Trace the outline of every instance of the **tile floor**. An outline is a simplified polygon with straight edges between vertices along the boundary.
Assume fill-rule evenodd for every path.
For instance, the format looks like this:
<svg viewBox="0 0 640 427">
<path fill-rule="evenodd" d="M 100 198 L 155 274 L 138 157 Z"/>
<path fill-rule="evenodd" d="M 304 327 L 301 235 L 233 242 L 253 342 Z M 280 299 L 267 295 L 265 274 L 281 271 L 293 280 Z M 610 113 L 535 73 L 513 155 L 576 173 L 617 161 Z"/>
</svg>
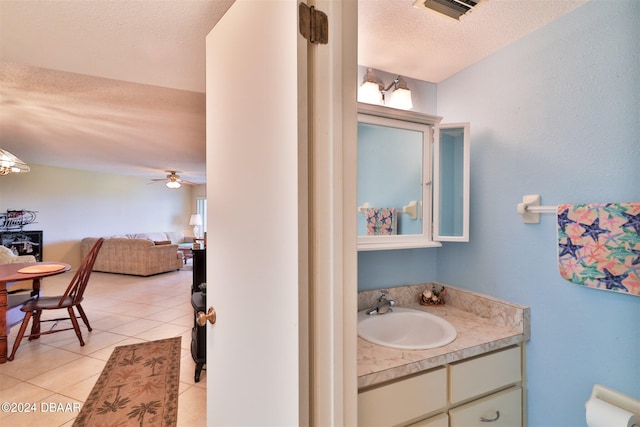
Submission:
<svg viewBox="0 0 640 427">
<path fill-rule="evenodd" d="M 194 383 L 195 364 L 190 354 L 191 332 L 194 316 L 190 301 L 191 295 L 192 267 L 190 262 L 179 271 L 166 273 L 145 278 L 141 277 L 94 272 L 90 279 L 83 305 L 93 329 L 90 333 L 80 320 L 86 345 L 81 348 L 73 330 L 45 336 L 33 341 L 23 340 L 13 361 L 0 365 L 0 402 L 34 403 L 38 412 L 17 414 L 0 411 L 0 425 L 8 427 L 47 426 L 71 426 L 78 411 L 54 411 L 58 405 L 70 403 L 69 408 L 82 406 L 115 346 L 178 336 L 182 337 L 182 348 L 178 426 L 206 426 L 206 370 L 202 371 L 200 382 Z M 43 279 L 42 288 L 44 295 L 55 295 L 63 292 L 72 277 L 72 272 Z M 8 342 L 10 351 L 19 328 L 19 323 L 11 328 Z M 42 329 L 49 328 L 52 323 L 44 323 Z"/>
</svg>

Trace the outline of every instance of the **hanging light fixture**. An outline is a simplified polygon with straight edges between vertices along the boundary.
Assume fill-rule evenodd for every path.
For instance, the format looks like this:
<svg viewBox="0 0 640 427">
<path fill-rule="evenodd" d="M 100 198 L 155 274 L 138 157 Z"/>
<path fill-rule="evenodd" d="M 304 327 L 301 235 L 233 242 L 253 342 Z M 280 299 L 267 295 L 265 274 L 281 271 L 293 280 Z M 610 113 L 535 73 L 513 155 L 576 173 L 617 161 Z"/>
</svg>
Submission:
<svg viewBox="0 0 640 427">
<path fill-rule="evenodd" d="M 358 101 L 371 104 L 384 105 L 394 108 L 407 110 L 413 108 L 411 93 L 404 78 L 399 76 L 390 84 L 386 88 L 377 78 L 371 68 L 368 68 L 361 85 L 358 90 Z M 387 100 L 386 93 L 394 88 Z"/>
<path fill-rule="evenodd" d="M 29 172 L 30 170 L 29 166 L 21 160 L 9 152 L 5 150 L 0 148 L 0 175 L 7 175 L 10 173 L 22 173 Z"/>
<path fill-rule="evenodd" d="M 181 182 L 180 178 L 177 174 L 176 171 L 170 171 L 169 175 L 167 175 L 167 179 L 166 186 L 171 189 L 177 189 L 181 187 Z"/>
</svg>

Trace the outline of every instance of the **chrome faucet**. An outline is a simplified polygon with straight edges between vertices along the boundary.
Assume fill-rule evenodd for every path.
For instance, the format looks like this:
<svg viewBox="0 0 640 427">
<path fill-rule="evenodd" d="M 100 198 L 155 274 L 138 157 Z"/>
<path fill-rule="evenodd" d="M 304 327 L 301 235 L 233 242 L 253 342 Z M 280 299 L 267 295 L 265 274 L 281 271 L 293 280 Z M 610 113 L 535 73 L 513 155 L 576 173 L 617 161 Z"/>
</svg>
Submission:
<svg viewBox="0 0 640 427">
<path fill-rule="evenodd" d="M 395 305 L 395 301 L 387 298 L 388 290 L 380 290 L 380 295 L 376 303 L 373 307 L 366 311 L 366 314 L 370 315 L 377 314 L 384 314 L 388 312 L 392 311 L 392 307 Z"/>
</svg>

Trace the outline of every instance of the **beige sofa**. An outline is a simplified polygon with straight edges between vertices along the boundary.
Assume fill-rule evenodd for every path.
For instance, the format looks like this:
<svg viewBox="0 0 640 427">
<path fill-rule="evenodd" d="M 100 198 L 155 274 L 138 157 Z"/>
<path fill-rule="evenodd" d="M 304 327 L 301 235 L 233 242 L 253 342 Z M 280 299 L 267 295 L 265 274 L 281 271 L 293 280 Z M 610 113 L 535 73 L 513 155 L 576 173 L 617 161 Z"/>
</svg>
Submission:
<svg viewBox="0 0 640 427">
<path fill-rule="evenodd" d="M 106 238 L 95 262 L 93 271 L 145 276 L 181 269 L 183 265 L 183 258 L 182 253 L 178 251 L 178 244 L 188 242 L 189 238 L 178 232 L 168 233 L 149 233 L 122 235 Z M 82 239 L 81 248 L 83 258 L 87 254 L 97 239 L 91 237 Z"/>
</svg>

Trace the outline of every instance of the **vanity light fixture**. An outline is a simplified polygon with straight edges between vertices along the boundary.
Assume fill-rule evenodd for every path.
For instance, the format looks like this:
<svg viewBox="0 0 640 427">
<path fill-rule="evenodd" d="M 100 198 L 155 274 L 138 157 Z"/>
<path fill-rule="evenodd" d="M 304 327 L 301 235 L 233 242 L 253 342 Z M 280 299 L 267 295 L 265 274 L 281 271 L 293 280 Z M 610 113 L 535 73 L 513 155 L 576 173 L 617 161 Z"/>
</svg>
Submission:
<svg viewBox="0 0 640 427">
<path fill-rule="evenodd" d="M 399 76 L 390 84 L 385 88 L 384 84 L 378 80 L 371 68 L 368 68 L 361 85 L 358 90 L 358 101 L 371 104 L 384 105 L 394 108 L 406 110 L 413 108 L 411 93 L 404 78 Z M 385 94 L 394 88 L 387 100 Z"/>
<path fill-rule="evenodd" d="M 401 109 L 406 110 L 413 108 L 411 93 L 407 86 L 407 84 L 403 77 L 398 76 L 396 80 L 394 81 L 395 89 L 391 94 L 389 100 L 388 105 L 393 108 Z"/>
<path fill-rule="evenodd" d="M 358 101 L 371 104 L 384 105 L 382 89 L 383 87 L 382 83 L 378 81 L 372 69 L 368 68 L 366 73 L 362 84 L 358 90 Z"/>
<path fill-rule="evenodd" d="M 30 170 L 29 166 L 24 162 L 9 152 L 5 150 L 0 148 L 0 175 L 7 175 L 10 173 L 22 173 L 29 172 Z"/>
</svg>

